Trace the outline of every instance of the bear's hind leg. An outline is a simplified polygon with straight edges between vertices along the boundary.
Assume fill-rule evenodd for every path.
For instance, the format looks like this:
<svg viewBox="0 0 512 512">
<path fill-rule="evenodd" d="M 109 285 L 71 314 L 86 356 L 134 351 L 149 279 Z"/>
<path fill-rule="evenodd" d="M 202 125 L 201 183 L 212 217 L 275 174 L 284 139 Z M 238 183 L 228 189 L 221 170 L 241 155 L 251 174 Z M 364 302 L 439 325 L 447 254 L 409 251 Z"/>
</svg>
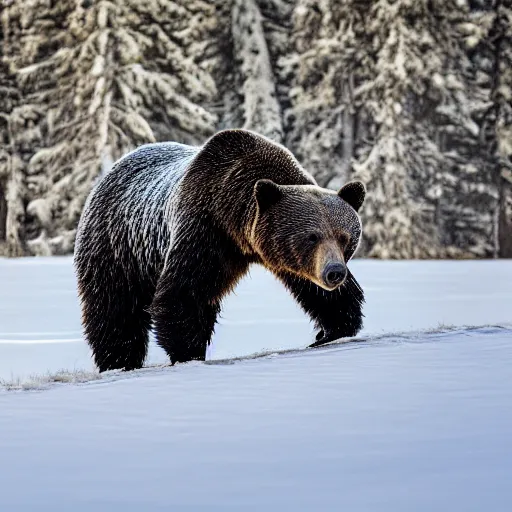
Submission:
<svg viewBox="0 0 512 512">
<path fill-rule="evenodd" d="M 92 350 L 95 363 L 100 372 L 116 369 L 131 370 L 141 368 L 147 355 L 148 337 L 148 332 L 151 326 L 151 318 L 146 309 L 149 304 L 148 295 L 143 293 L 140 287 L 128 282 L 125 276 L 111 267 L 103 266 L 94 270 L 95 275 L 79 279 L 79 287 L 82 303 L 82 317 L 85 333 L 88 343 Z"/>
</svg>

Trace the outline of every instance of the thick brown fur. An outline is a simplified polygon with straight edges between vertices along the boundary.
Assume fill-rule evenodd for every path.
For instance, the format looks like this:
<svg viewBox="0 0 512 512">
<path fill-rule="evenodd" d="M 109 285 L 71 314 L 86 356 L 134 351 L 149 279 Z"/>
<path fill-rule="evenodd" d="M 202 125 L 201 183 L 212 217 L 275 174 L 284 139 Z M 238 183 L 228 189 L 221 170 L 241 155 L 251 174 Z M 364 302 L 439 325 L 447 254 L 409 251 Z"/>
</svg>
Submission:
<svg viewBox="0 0 512 512">
<path fill-rule="evenodd" d="M 356 334 L 362 325 L 363 292 L 345 266 L 358 246 L 362 226 L 356 213 L 364 199 L 364 187 L 358 183 L 348 184 L 336 193 L 318 187 L 313 177 L 304 170 L 288 150 L 254 133 L 243 130 L 226 130 L 215 135 L 203 146 L 198 148 L 172 143 L 153 144 L 142 147 L 119 160 L 91 193 L 80 221 L 75 252 L 75 263 L 82 306 L 85 333 L 100 371 L 119 368 L 130 369 L 141 367 L 146 356 L 149 330 L 153 325 L 159 345 L 165 349 L 172 363 L 204 359 L 206 347 L 210 341 L 223 297 L 230 292 L 252 263 L 263 264 L 280 279 L 319 328 L 318 342 Z"/>
</svg>

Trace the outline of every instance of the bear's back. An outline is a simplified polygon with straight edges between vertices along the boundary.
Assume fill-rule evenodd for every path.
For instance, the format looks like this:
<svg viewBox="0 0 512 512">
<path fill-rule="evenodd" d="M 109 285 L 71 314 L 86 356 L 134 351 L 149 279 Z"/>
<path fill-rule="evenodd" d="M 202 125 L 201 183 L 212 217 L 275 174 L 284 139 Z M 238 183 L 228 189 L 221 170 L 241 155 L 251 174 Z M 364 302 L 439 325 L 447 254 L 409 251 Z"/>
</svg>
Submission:
<svg viewBox="0 0 512 512">
<path fill-rule="evenodd" d="M 182 177 L 189 163 L 198 152 L 200 148 L 173 142 L 161 142 L 141 146 L 119 159 L 108 174 L 113 182 L 118 180 L 127 185 L 146 185 L 145 189 L 151 188 L 151 184 L 172 186 Z"/>
<path fill-rule="evenodd" d="M 125 252 L 128 247 L 131 254 L 135 256 L 139 263 L 151 266 L 159 264 L 167 248 L 169 241 L 169 222 L 180 184 L 190 162 L 196 155 L 200 148 L 172 142 L 164 142 L 144 145 L 125 155 L 113 164 L 112 169 L 103 176 L 91 192 L 84 208 L 77 233 L 75 252 L 89 240 L 98 240 L 106 237 L 110 245 L 121 259 L 126 256 Z M 85 250 L 90 251 L 95 247 L 81 247 Z M 98 236 L 91 236 L 94 232 Z"/>
</svg>

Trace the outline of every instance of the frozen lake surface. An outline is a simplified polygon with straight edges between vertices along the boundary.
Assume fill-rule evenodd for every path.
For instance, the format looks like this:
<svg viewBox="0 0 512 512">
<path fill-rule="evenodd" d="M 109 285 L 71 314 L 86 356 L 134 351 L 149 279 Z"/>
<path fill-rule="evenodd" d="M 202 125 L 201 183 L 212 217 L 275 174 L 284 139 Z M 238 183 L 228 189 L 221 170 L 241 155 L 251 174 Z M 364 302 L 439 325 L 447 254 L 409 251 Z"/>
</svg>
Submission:
<svg viewBox="0 0 512 512">
<path fill-rule="evenodd" d="M 303 314 L 271 276 L 257 268 L 227 301 L 208 364 L 196 363 L 106 375 L 103 379 L 82 384 L 55 384 L 45 391 L 15 392 L 0 391 L 0 511 L 105 512 L 266 510 L 380 512 L 482 511 L 509 512 L 512 502 L 512 371 L 512 261 L 456 262 L 387 262 L 356 260 L 350 265 L 367 295 L 364 341 L 334 344 L 312 350 L 300 350 L 312 341 L 313 333 Z M 70 258 L 26 260 L 0 260 L 0 378 L 21 377 L 64 369 L 92 369 L 89 353 L 80 333 L 79 313 Z M 262 357 L 219 360 L 280 349 L 300 349 Z M 435 333 L 439 325 L 487 325 Z M 166 361 L 161 351 L 152 345 L 150 363 Z"/>
</svg>

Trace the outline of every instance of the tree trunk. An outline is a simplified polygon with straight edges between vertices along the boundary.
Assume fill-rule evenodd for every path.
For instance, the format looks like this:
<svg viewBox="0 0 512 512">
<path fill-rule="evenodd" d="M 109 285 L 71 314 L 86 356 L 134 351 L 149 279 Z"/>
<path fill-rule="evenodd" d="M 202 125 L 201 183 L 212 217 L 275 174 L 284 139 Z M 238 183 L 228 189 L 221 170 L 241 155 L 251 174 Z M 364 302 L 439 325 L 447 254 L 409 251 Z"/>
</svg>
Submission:
<svg viewBox="0 0 512 512">
<path fill-rule="evenodd" d="M 277 100 L 274 79 L 267 44 L 263 30 L 262 17 L 258 6 L 255 0 L 233 0 L 232 15 L 232 31 L 234 51 L 239 68 L 241 91 L 243 98 L 243 128 L 256 131 L 277 141 L 282 141 L 283 131 L 280 108 Z"/>
<path fill-rule="evenodd" d="M 499 230 L 499 256 L 503 258 L 512 258 L 512 175 L 509 170 L 507 174 L 508 179 L 502 179 L 502 183 L 500 191 L 500 199 L 499 222 L 498 226 Z"/>
<path fill-rule="evenodd" d="M 0 246 L 5 244 L 6 238 L 7 208 L 7 203 L 5 195 L 5 183 L 0 181 Z"/>
</svg>

